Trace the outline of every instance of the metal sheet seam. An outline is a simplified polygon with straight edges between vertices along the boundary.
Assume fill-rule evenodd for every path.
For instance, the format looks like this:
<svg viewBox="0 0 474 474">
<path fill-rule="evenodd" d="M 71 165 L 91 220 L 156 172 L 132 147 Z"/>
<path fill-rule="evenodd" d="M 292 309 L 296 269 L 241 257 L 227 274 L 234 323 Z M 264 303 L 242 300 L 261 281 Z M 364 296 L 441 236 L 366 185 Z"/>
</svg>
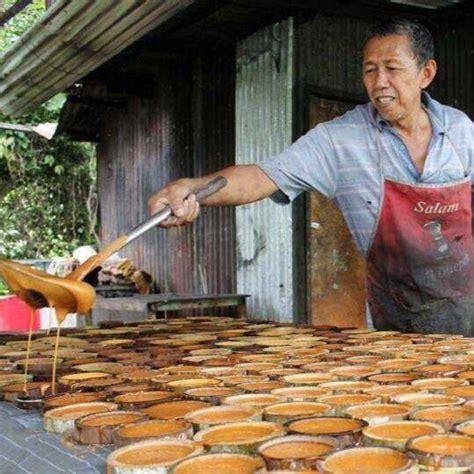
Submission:
<svg viewBox="0 0 474 474">
<path fill-rule="evenodd" d="M 291 142 L 292 133 L 293 81 L 293 22 L 291 18 L 260 31 L 243 41 L 238 47 L 236 97 L 236 162 L 242 164 L 257 163 L 280 151 Z M 292 220 L 291 207 L 281 207 L 267 200 L 250 206 L 238 208 L 236 212 L 237 230 L 237 281 L 238 291 L 252 294 L 248 311 L 252 317 L 269 318 L 282 321 L 293 320 L 292 239 Z"/>
</svg>

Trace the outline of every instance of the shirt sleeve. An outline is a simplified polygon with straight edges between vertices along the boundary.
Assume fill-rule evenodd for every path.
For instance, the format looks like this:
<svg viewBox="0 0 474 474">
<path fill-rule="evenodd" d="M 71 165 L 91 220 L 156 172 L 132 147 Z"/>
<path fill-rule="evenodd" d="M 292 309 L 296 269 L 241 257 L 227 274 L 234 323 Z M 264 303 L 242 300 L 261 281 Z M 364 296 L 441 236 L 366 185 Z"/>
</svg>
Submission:
<svg viewBox="0 0 474 474">
<path fill-rule="evenodd" d="M 318 191 L 333 200 L 337 187 L 337 158 L 332 141 L 325 124 L 320 124 L 300 138 L 281 153 L 264 162 L 257 164 L 280 189 L 270 197 L 279 204 L 288 204 L 304 191 Z"/>
</svg>

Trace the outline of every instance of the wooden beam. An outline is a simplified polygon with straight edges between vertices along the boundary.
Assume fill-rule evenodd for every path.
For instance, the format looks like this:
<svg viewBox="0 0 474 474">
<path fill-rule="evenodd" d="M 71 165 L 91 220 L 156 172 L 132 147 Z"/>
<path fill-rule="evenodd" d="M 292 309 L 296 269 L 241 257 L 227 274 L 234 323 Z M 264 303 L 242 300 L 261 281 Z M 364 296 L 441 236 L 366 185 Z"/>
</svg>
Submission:
<svg viewBox="0 0 474 474">
<path fill-rule="evenodd" d="M 30 126 L 15 124 L 0 122 L 0 129 L 5 129 L 19 131 L 28 132 L 32 132 L 32 127 Z"/>
</svg>

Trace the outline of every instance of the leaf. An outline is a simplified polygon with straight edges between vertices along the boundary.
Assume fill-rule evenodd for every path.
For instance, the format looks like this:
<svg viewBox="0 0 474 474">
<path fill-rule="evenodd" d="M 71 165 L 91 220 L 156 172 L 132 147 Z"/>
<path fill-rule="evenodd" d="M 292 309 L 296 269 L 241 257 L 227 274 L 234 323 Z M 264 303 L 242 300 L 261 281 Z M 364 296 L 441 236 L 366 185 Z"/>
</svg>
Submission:
<svg viewBox="0 0 474 474">
<path fill-rule="evenodd" d="M 52 166 L 54 164 L 55 160 L 54 156 L 47 154 L 49 155 L 45 155 L 44 160 L 44 161 L 47 165 Z"/>
<path fill-rule="evenodd" d="M 66 95 L 62 93 L 61 93 L 54 96 L 45 103 L 43 105 L 46 109 L 47 110 L 51 112 L 59 112 L 64 104 L 66 100 Z"/>
</svg>

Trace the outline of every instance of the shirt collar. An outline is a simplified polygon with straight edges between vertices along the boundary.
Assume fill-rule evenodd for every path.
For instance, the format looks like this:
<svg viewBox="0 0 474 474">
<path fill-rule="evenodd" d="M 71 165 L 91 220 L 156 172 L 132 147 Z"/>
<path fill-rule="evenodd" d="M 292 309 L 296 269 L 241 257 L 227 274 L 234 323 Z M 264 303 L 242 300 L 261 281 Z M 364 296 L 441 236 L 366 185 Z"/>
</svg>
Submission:
<svg viewBox="0 0 474 474">
<path fill-rule="evenodd" d="M 423 91 L 422 93 L 421 100 L 430 118 L 434 134 L 445 134 L 445 129 L 442 112 L 438 104 L 431 97 L 427 92 Z M 390 128 L 390 122 L 383 119 L 372 103 L 368 103 L 369 110 L 369 114 L 372 124 L 382 131 L 385 129 Z"/>
</svg>

